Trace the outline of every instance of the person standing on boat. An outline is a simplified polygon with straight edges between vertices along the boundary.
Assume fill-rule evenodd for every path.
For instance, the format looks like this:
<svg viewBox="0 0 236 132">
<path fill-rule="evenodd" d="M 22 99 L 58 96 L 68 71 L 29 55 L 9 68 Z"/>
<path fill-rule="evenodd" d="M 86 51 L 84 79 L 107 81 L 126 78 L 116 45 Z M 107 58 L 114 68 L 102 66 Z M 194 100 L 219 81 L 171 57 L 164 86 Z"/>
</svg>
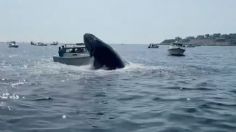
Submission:
<svg viewBox="0 0 236 132">
<path fill-rule="evenodd" d="M 66 49 L 63 45 L 62 48 L 62 54 L 66 53 Z"/>
<path fill-rule="evenodd" d="M 63 55 L 61 47 L 59 47 L 58 53 L 61 58 Z"/>
<path fill-rule="evenodd" d="M 66 50 L 63 45 L 62 48 L 60 46 L 59 49 L 58 53 L 60 57 L 62 57 L 66 51 Z"/>
</svg>

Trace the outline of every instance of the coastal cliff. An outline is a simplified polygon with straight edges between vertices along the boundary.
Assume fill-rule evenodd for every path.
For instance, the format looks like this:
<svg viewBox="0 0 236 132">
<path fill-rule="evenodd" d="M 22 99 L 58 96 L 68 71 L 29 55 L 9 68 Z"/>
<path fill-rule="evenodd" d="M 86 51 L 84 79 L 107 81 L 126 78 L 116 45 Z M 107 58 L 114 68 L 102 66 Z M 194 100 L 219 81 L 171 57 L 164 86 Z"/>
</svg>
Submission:
<svg viewBox="0 0 236 132">
<path fill-rule="evenodd" d="M 163 45 L 168 45 L 172 43 L 177 41 L 182 43 L 186 45 L 204 46 L 236 46 L 236 33 L 226 34 L 214 33 L 216 34 L 212 34 L 198 35 L 197 37 L 191 36 L 184 38 L 177 37 L 173 39 L 167 39 L 161 42 L 160 44 Z"/>
</svg>

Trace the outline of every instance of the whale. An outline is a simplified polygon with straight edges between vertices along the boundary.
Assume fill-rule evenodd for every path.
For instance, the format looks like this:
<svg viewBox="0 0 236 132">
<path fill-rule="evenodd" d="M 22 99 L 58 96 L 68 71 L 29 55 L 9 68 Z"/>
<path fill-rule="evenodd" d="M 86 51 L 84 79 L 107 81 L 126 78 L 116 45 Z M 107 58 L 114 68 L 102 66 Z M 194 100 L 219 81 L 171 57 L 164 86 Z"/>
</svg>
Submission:
<svg viewBox="0 0 236 132">
<path fill-rule="evenodd" d="M 126 67 L 125 66 L 125 65 L 121 58 L 111 46 L 104 42 L 100 39 L 94 35 L 89 33 L 85 33 L 83 37 L 84 37 L 84 42 L 85 46 L 88 51 L 90 55 L 93 59 L 93 65 L 94 69 L 97 69 L 104 68 L 108 70 L 113 70 Z"/>
</svg>

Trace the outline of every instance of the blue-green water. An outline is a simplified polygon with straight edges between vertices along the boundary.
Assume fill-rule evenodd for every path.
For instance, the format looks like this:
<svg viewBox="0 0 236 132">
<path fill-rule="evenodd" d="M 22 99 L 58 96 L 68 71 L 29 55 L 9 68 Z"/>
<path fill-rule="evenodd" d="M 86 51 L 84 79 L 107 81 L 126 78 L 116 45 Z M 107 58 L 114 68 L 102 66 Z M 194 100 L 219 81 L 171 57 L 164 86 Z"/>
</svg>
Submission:
<svg viewBox="0 0 236 132">
<path fill-rule="evenodd" d="M 52 56 L 57 54 L 57 47 L 50 46 L 44 47 L 31 46 L 28 44 L 20 44 L 20 48 L 8 48 L 6 44 L 0 44 L 0 131 L 4 131 L 8 132 L 15 131 L 20 132 L 35 131 L 76 132 L 80 131 L 85 132 L 160 132 L 231 132 L 236 130 L 236 47 L 202 47 L 188 48 L 185 53 L 186 56 L 180 57 L 168 56 L 167 50 L 167 46 L 162 46 L 158 49 L 148 49 L 146 45 L 112 45 L 124 60 L 129 63 L 125 68 L 113 71 L 99 70 L 92 70 L 90 66 L 85 66 L 79 67 L 60 64 L 52 62 Z"/>
</svg>

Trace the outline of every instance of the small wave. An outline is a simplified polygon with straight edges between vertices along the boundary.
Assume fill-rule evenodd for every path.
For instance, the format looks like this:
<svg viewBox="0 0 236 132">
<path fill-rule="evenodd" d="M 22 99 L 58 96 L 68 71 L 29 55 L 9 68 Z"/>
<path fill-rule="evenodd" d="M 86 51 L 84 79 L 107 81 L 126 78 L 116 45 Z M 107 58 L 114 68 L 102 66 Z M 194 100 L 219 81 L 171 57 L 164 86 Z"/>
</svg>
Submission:
<svg viewBox="0 0 236 132">
<path fill-rule="evenodd" d="M 43 97 L 41 98 L 33 99 L 33 101 L 46 101 L 53 100 L 53 98 L 49 97 Z"/>
<path fill-rule="evenodd" d="M 20 85 L 24 85 L 26 82 L 26 80 L 22 80 L 24 81 L 20 81 L 13 83 L 11 83 L 11 87 L 16 87 Z"/>
<path fill-rule="evenodd" d="M 16 54 L 9 55 L 9 58 L 14 58 L 18 56 L 17 54 Z"/>
<path fill-rule="evenodd" d="M 200 106 L 202 108 L 217 109 L 224 109 L 224 107 L 231 107 L 235 108 L 236 106 L 236 104 L 235 103 L 225 102 L 221 102 L 209 101 L 205 103 Z"/>
<path fill-rule="evenodd" d="M 19 95 L 12 93 L 14 94 L 11 94 L 7 92 L 6 93 L 2 93 L 2 95 L 0 95 L 0 99 L 7 100 L 7 99 L 11 99 L 16 100 L 20 98 Z"/>
<path fill-rule="evenodd" d="M 230 92 L 234 93 L 235 94 L 236 94 L 236 90 L 231 90 Z"/>
<path fill-rule="evenodd" d="M 189 101 L 193 99 L 186 97 L 188 98 L 178 97 L 172 97 L 166 98 L 156 97 L 152 99 L 154 100 L 152 101 Z"/>
<path fill-rule="evenodd" d="M 184 90 L 189 91 L 196 91 L 194 90 L 199 91 L 197 90 L 202 91 L 208 91 L 213 90 L 213 89 L 202 87 L 193 88 L 181 87 L 176 86 L 172 87 L 163 87 L 163 89 L 170 89 L 175 90 L 179 90 L 186 91 Z"/>
</svg>

